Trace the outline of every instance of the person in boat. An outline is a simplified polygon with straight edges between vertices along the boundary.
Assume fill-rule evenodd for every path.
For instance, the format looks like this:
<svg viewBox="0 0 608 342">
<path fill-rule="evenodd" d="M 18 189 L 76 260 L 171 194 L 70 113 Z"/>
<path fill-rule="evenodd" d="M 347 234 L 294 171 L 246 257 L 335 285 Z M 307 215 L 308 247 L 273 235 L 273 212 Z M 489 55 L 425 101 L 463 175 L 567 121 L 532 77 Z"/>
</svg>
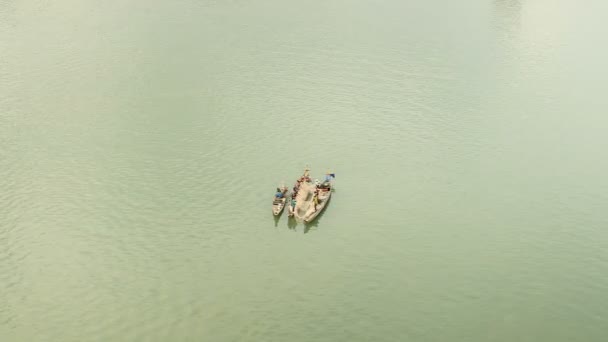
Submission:
<svg viewBox="0 0 608 342">
<path fill-rule="evenodd" d="M 278 190 L 276 194 L 275 195 L 276 198 L 279 199 L 283 198 L 283 195 L 284 197 L 282 190 L 281 192 L 278 188 L 277 190 Z"/>
</svg>

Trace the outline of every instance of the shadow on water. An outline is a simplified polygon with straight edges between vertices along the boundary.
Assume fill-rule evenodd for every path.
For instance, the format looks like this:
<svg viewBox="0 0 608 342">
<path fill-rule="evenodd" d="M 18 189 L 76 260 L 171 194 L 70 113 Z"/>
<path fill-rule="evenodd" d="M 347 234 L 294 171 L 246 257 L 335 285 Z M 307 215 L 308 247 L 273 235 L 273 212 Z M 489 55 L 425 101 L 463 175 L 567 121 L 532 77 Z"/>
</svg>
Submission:
<svg viewBox="0 0 608 342">
<path fill-rule="evenodd" d="M 278 223 L 280 219 L 281 215 L 282 217 L 282 212 L 281 214 L 275 216 L 273 215 L 274 222 L 274 226 L 277 227 L 278 227 Z"/>
<path fill-rule="evenodd" d="M 287 224 L 289 229 L 295 230 L 295 227 L 296 229 L 298 223 L 294 217 L 288 217 L 288 221 Z"/>
</svg>

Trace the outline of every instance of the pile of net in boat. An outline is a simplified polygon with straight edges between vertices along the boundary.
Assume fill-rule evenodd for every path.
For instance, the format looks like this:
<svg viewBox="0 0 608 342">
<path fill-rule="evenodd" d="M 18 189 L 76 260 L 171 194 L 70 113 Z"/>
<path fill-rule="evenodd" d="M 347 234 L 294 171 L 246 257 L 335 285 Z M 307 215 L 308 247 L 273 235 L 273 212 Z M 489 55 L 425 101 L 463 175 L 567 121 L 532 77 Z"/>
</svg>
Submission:
<svg viewBox="0 0 608 342">
<path fill-rule="evenodd" d="M 314 184 L 306 182 L 301 182 L 296 199 L 296 205 L 295 210 L 297 217 L 303 217 L 310 210 L 313 205 L 313 199 L 316 188 Z"/>
</svg>

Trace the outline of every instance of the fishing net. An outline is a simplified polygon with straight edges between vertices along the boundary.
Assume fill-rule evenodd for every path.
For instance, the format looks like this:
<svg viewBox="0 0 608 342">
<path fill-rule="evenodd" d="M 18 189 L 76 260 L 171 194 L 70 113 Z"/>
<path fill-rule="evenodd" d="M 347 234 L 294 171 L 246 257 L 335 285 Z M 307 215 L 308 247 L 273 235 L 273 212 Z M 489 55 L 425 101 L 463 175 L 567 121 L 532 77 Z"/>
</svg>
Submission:
<svg viewBox="0 0 608 342">
<path fill-rule="evenodd" d="M 296 206 L 295 210 L 296 216 L 300 217 L 304 217 L 306 213 L 314 209 L 313 199 L 314 195 L 314 192 L 316 188 L 314 184 L 306 182 L 301 182 L 296 199 Z"/>
</svg>

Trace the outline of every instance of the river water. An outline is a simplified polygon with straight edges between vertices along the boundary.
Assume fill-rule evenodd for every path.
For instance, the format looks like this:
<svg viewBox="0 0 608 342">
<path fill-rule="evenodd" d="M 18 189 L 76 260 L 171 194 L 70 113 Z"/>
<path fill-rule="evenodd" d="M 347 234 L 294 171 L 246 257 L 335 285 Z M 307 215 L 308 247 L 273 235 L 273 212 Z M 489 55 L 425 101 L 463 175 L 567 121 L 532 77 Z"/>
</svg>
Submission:
<svg viewBox="0 0 608 342">
<path fill-rule="evenodd" d="M 608 220 L 607 95 L 606 2 L 598 0 L 338 1 L 235 0 L 29 1 L 0 1 L 0 341 L 22 341 L 605 341 L 608 321 Z M 330 169 L 336 173 L 335 191 L 325 212 L 312 224 L 304 225 L 270 215 L 273 189 L 283 181 L 290 186 L 308 164 L 317 178 Z"/>
</svg>

